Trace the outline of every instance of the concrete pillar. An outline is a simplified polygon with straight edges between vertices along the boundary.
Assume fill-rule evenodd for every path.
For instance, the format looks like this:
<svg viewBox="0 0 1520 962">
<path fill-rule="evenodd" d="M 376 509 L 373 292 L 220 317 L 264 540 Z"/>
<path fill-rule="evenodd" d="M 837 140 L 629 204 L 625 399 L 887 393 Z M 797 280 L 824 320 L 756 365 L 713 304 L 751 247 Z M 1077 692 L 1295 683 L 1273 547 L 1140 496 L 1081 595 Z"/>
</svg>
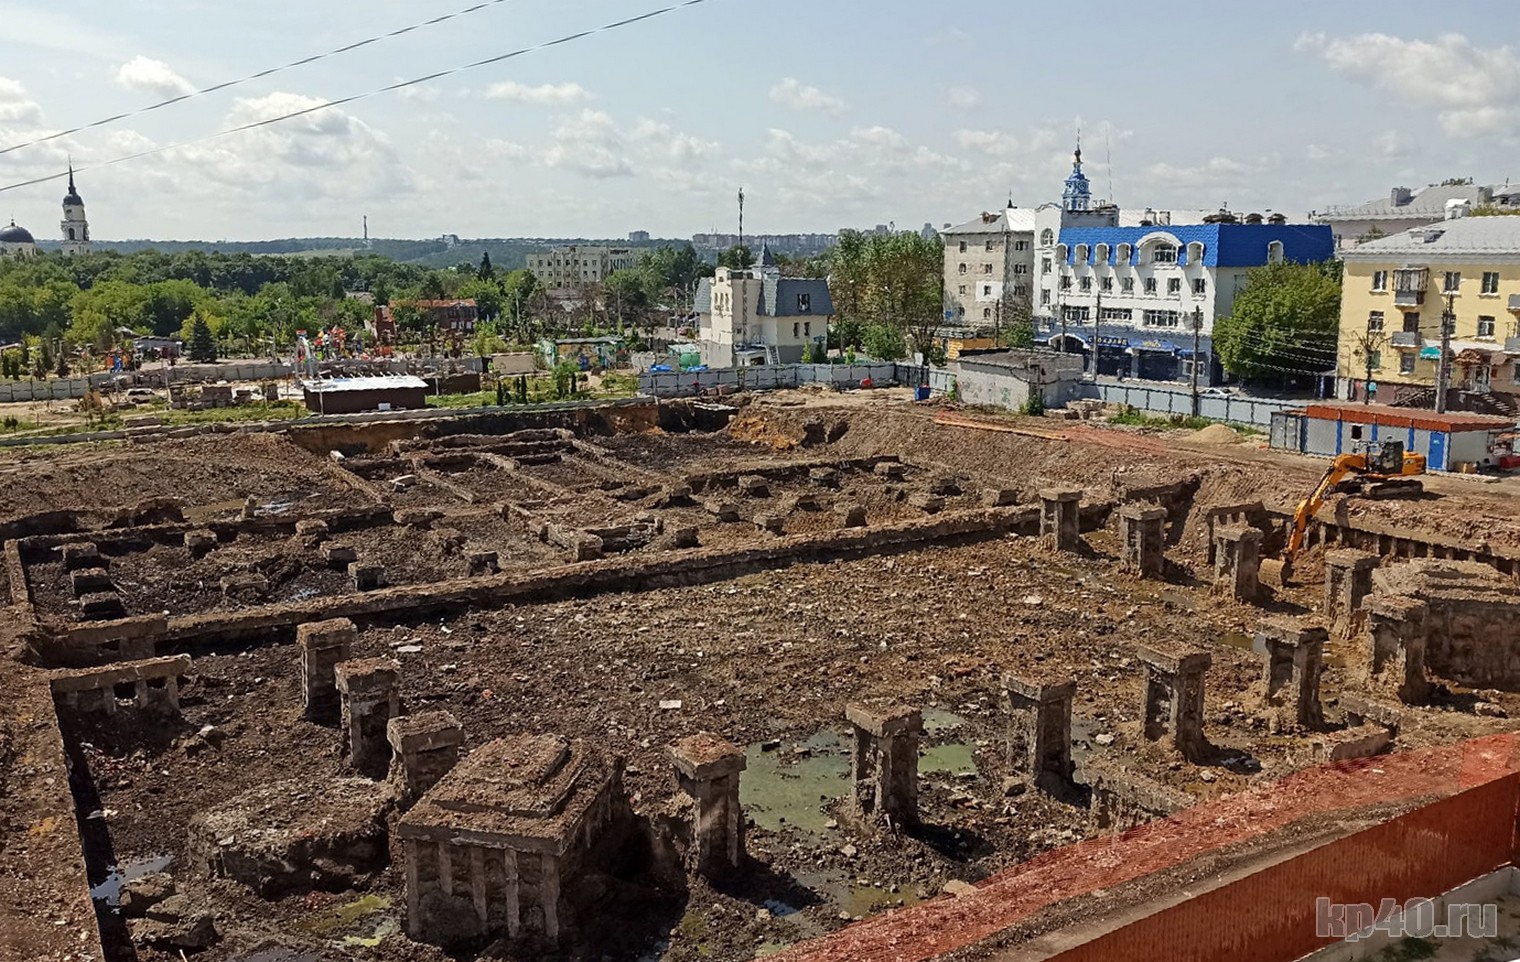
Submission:
<svg viewBox="0 0 1520 962">
<path fill-rule="evenodd" d="M 1033 785 L 1053 794 L 1058 794 L 1072 784 L 1073 766 L 1071 752 L 1071 713 L 1076 686 L 1074 681 L 1036 681 L 1005 673 L 1002 682 L 1011 716 L 1009 768 L 1026 776 Z"/>
<path fill-rule="evenodd" d="M 1042 540 L 1049 546 L 1061 551 L 1076 552 L 1080 545 L 1080 504 L 1083 492 L 1080 488 L 1059 487 L 1039 490 L 1041 505 L 1040 532 Z"/>
<path fill-rule="evenodd" d="M 399 715 L 399 664 L 391 659 L 373 658 L 346 661 L 336 665 L 335 672 L 337 687 L 341 697 L 344 748 L 356 770 L 376 780 L 386 776 L 390 759 L 390 746 L 387 740 L 387 729 L 390 719 Z"/>
<path fill-rule="evenodd" d="M 897 828 L 917 824 L 917 783 L 918 747 L 923 728 L 922 717 L 919 710 L 896 704 L 876 706 L 849 704 L 845 715 L 854 728 L 853 753 L 854 802 L 859 813 L 867 818 L 884 818 L 890 827 Z"/>
<path fill-rule="evenodd" d="M 1143 577 L 1160 578 L 1164 572 L 1164 560 L 1166 510 L 1160 507 L 1138 504 L 1128 504 L 1120 508 L 1119 515 L 1119 534 L 1121 545 L 1121 566 L 1125 570 Z"/>
<path fill-rule="evenodd" d="M 1256 648 L 1266 653 L 1264 702 L 1267 708 L 1284 710 L 1294 725 L 1315 729 L 1324 726 L 1319 688 L 1323 665 L 1323 650 L 1330 633 L 1321 626 L 1303 626 L 1289 619 L 1273 619 L 1265 621 L 1255 637 Z"/>
<path fill-rule="evenodd" d="M 1355 633 L 1366 596 L 1371 592 L 1373 571 L 1378 567 L 1379 559 L 1376 555 L 1351 549 L 1328 551 L 1325 556 L 1325 569 L 1326 573 L 1324 603 L 1325 616 L 1331 628 L 1344 637 L 1348 637 Z"/>
<path fill-rule="evenodd" d="M 410 804 L 423 795 L 455 766 L 465 738 L 461 723 L 451 714 L 443 710 L 390 718 L 386 725 L 386 737 L 395 758 L 400 762 L 396 769 L 399 786 L 399 798 L 403 804 Z"/>
<path fill-rule="evenodd" d="M 740 803 L 740 774 L 746 767 L 746 758 L 742 748 L 714 734 L 704 733 L 683 738 L 668 749 L 680 789 L 695 801 L 696 812 L 692 843 L 697 872 L 710 879 L 717 878 L 739 869 L 744 857 L 744 820 Z"/>
<path fill-rule="evenodd" d="M 1244 525 L 1234 525 L 1217 529 L 1215 533 L 1215 590 L 1243 602 L 1255 603 L 1261 595 L 1259 583 L 1261 531 L 1255 527 Z"/>
<path fill-rule="evenodd" d="M 1370 643 L 1369 670 L 1372 685 L 1377 690 L 1396 695 L 1405 704 L 1425 704 L 1428 698 L 1428 684 L 1425 674 L 1425 655 L 1428 627 L 1428 607 L 1416 599 L 1399 596 L 1378 596 L 1367 607 L 1368 634 Z"/>
<path fill-rule="evenodd" d="M 303 689 L 303 710 L 306 718 L 316 721 L 331 721 L 337 717 L 339 701 L 335 678 L 335 665 L 349 659 L 352 646 L 358 637 L 354 623 L 346 618 L 300 624 L 297 629 L 297 643 L 300 656 L 300 667 Z"/>
<path fill-rule="evenodd" d="M 1207 745 L 1203 729 L 1205 676 L 1211 664 L 1211 656 L 1205 651 L 1141 646 L 1136 653 L 1147 669 L 1142 716 L 1144 736 L 1151 741 L 1167 739 L 1189 760 L 1200 760 Z"/>
</svg>

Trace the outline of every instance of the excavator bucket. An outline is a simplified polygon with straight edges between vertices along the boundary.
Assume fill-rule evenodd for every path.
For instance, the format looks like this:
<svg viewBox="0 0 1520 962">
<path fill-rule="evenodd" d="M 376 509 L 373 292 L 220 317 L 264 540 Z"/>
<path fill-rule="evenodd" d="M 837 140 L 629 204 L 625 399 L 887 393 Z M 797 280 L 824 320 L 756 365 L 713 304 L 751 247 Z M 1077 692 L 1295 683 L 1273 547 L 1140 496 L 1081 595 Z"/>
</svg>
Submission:
<svg viewBox="0 0 1520 962">
<path fill-rule="evenodd" d="M 1259 561 L 1259 578 L 1261 582 L 1271 588 L 1280 590 L 1289 586 L 1291 574 L 1289 562 L 1280 559 L 1264 558 Z"/>
</svg>

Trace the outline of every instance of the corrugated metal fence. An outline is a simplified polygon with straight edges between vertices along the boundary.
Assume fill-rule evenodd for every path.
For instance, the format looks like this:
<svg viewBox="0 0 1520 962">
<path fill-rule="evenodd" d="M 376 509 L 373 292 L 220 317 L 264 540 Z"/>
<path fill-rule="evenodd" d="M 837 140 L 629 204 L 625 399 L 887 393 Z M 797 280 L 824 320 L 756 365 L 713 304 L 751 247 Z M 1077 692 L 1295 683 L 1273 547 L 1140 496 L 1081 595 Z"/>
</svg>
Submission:
<svg viewBox="0 0 1520 962">
<path fill-rule="evenodd" d="M 692 395 L 698 388 L 705 391 L 769 390 L 791 388 L 814 383 L 833 383 L 843 387 L 857 387 L 862 379 L 869 377 L 875 382 L 884 384 L 896 380 L 896 365 L 889 363 L 848 365 L 765 365 L 692 371 L 661 373 L 644 372 L 639 375 L 640 388 L 643 393 L 664 397 Z"/>
<path fill-rule="evenodd" d="M 1192 414 L 1192 396 L 1190 391 L 1172 387 L 1155 386 L 1137 383 L 1089 382 L 1082 385 L 1082 396 L 1125 405 L 1153 414 L 1188 416 Z M 1199 416 L 1213 420 L 1270 427 L 1274 412 L 1302 406 L 1302 401 L 1231 396 L 1227 397 L 1201 396 L 1199 400 Z"/>
</svg>

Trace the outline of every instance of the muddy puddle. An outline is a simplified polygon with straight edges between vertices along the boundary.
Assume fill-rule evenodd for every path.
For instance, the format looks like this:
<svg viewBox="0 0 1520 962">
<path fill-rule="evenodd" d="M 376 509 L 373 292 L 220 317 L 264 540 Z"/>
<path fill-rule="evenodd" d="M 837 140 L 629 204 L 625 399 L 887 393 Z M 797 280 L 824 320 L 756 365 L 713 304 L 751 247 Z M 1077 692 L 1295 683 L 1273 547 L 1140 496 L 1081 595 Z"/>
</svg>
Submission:
<svg viewBox="0 0 1520 962">
<path fill-rule="evenodd" d="M 162 855 L 143 859 L 131 860 L 108 866 L 106 877 L 99 883 L 90 888 L 91 899 L 113 909 L 119 907 L 121 888 L 123 884 L 151 874 L 166 871 L 173 862 L 173 855 Z"/>
</svg>

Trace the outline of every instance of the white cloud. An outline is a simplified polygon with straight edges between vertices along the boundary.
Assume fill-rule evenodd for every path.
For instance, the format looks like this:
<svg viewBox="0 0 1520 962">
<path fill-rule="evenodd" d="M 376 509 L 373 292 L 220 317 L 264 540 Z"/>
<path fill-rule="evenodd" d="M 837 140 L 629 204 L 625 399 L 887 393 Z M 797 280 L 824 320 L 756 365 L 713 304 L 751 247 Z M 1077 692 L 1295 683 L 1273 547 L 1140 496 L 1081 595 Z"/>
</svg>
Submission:
<svg viewBox="0 0 1520 962">
<path fill-rule="evenodd" d="M 981 101 L 981 94 L 975 88 L 964 86 L 957 86 L 949 89 L 947 93 L 947 99 L 952 106 L 958 109 L 968 110 L 978 105 Z"/>
<path fill-rule="evenodd" d="M 579 114 L 565 120 L 553 132 L 550 145 L 541 152 L 541 161 L 545 166 L 575 171 L 597 179 L 631 176 L 634 172 L 624 138 L 611 117 L 607 113 L 584 108 Z"/>
<path fill-rule="evenodd" d="M 1456 137 L 1512 132 L 1520 119 L 1520 57 L 1512 47 L 1478 47 L 1462 34 L 1446 34 L 1433 41 L 1403 39 L 1378 32 L 1343 38 L 1334 38 L 1319 33 L 1300 36 L 1294 49 L 1316 54 L 1332 68 L 1372 86 L 1396 94 L 1409 104 L 1434 108 L 1445 132 Z"/>
<path fill-rule="evenodd" d="M 347 198 L 380 197 L 413 191 L 416 185 L 416 174 L 404 164 L 388 137 L 339 108 L 329 108 L 181 149 L 169 155 L 229 189 L 245 193 L 268 189 L 271 198 Z M 225 121 L 227 126 L 240 126 L 318 106 L 323 100 L 290 92 L 275 92 L 259 97 L 236 100 Z"/>
<path fill-rule="evenodd" d="M 0 148 L 37 140 L 54 132 L 47 124 L 42 106 L 32 98 L 25 86 L 17 80 L 0 76 Z M 19 179 L 55 173 L 65 161 L 71 146 L 70 139 L 62 138 L 10 153 L 0 154 L 0 169 L 7 179 Z"/>
<path fill-rule="evenodd" d="M 1340 153 L 1339 149 L 1324 145 L 1313 143 L 1306 145 L 1305 152 L 1306 157 L 1311 161 L 1323 161 L 1332 158 Z"/>
<path fill-rule="evenodd" d="M 1216 156 L 1199 165 L 1182 167 L 1163 162 L 1152 164 L 1143 170 L 1143 175 L 1155 182 L 1171 186 L 1188 184 L 1214 186 L 1238 183 L 1260 172 L 1262 166 L 1249 164 L 1226 157 Z"/>
<path fill-rule="evenodd" d="M 817 111 L 837 115 L 843 112 L 847 105 L 842 99 L 824 92 L 818 88 L 802 84 L 795 78 L 787 77 L 770 89 L 769 96 L 772 101 L 792 109 L 802 111 Z"/>
<path fill-rule="evenodd" d="M 657 154 L 662 155 L 677 163 L 692 163 L 710 158 L 721 146 L 718 142 L 706 140 L 674 129 L 667 123 L 646 119 L 637 122 L 632 133 L 633 138 L 647 144 Z"/>
<path fill-rule="evenodd" d="M 119 86 L 152 94 L 165 98 L 193 93 L 197 88 L 188 80 L 174 71 L 168 64 L 139 54 L 116 69 L 113 79 Z"/>
<path fill-rule="evenodd" d="M 956 144 L 963 149 L 990 155 L 1006 155 L 1020 151 L 1019 140 L 1011 135 L 1002 132 L 967 129 L 958 129 L 953 134 Z"/>
<path fill-rule="evenodd" d="M 592 94 L 578 83 L 568 82 L 557 84 L 548 83 L 536 86 L 529 86 L 513 81 L 507 81 L 494 84 L 487 88 L 484 94 L 487 98 L 534 105 L 568 105 L 581 103 L 592 99 Z"/>
</svg>

